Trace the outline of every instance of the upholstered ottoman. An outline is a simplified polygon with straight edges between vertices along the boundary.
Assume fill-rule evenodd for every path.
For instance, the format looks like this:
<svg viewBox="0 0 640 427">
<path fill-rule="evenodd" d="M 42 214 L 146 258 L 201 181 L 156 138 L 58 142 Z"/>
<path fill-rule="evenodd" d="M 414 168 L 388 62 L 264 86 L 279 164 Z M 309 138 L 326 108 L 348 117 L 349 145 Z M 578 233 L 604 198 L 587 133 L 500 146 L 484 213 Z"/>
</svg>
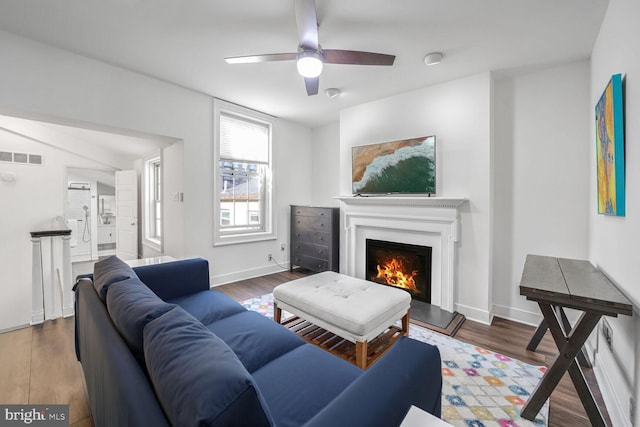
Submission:
<svg viewBox="0 0 640 427">
<path fill-rule="evenodd" d="M 274 321 L 281 323 L 282 309 L 356 344 L 356 365 L 365 370 L 368 362 L 368 343 L 390 329 L 397 320 L 402 319 L 402 328 L 399 335 L 408 335 L 409 313 L 411 298 L 408 292 L 395 288 L 332 272 L 324 272 L 279 285 L 273 290 L 274 302 Z M 388 346 L 395 340 L 388 339 Z"/>
</svg>

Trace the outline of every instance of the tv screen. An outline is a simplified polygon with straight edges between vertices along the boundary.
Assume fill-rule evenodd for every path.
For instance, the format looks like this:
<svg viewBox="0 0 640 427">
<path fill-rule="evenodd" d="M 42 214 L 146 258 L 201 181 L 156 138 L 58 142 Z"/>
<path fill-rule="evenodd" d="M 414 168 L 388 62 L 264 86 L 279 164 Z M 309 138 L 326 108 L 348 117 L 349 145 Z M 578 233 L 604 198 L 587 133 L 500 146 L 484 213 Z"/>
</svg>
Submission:
<svg viewBox="0 0 640 427">
<path fill-rule="evenodd" d="M 435 135 L 417 138 L 352 147 L 352 194 L 435 194 L 436 190 Z"/>
</svg>

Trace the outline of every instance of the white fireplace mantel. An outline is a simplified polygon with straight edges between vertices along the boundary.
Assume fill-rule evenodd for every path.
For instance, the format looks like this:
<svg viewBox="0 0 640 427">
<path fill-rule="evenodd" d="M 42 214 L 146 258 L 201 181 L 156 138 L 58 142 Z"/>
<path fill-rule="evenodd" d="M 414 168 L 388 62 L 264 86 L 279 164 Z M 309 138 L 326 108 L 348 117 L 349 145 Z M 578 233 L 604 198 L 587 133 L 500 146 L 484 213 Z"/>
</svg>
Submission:
<svg viewBox="0 0 640 427">
<path fill-rule="evenodd" d="M 432 304 L 437 305 L 446 310 L 453 311 L 453 300 L 456 272 L 456 243 L 459 239 L 459 207 L 469 199 L 465 198 L 405 196 L 376 196 L 364 197 L 345 196 L 336 198 L 343 203 L 345 264 L 346 274 L 356 277 L 365 278 L 365 255 L 366 239 L 375 239 L 395 242 L 428 246 L 432 247 L 432 291 L 431 298 Z"/>
<path fill-rule="evenodd" d="M 447 208 L 456 208 L 469 199 L 465 198 L 439 197 L 416 196 L 339 196 L 338 199 L 347 205 L 388 205 L 401 207 L 402 206 L 421 206 Z"/>
</svg>

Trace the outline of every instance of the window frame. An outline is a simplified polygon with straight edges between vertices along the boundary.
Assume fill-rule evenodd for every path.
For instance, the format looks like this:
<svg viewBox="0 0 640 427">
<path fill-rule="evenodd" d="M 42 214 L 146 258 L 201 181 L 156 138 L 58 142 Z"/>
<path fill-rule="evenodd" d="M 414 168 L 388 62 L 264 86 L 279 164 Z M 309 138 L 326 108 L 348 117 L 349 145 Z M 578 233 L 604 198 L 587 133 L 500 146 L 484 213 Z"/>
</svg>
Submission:
<svg viewBox="0 0 640 427">
<path fill-rule="evenodd" d="M 214 99 L 213 178 L 213 246 L 219 246 L 277 239 L 277 230 L 274 212 L 274 190 L 272 182 L 272 177 L 274 168 L 273 149 L 273 140 L 274 128 L 276 121 L 274 117 L 234 104 L 215 98 Z M 224 229 L 221 225 L 222 212 L 221 203 L 221 186 L 222 172 L 220 166 L 220 114 L 230 115 L 240 119 L 263 124 L 268 127 L 269 144 L 268 151 L 268 161 L 264 178 L 264 203 L 261 210 L 264 216 L 264 230 L 233 230 L 229 228 Z M 251 161 L 237 162 L 242 163 L 252 163 Z M 249 210 L 251 216 L 252 209 Z"/>
<path fill-rule="evenodd" d="M 159 252 L 162 252 L 164 231 L 164 201 L 162 196 L 163 192 L 163 161 L 161 151 L 157 151 L 148 155 L 143 158 L 143 200 L 141 204 L 143 212 L 142 216 L 143 220 L 142 241 L 143 245 L 147 246 Z M 160 222 L 160 233 L 155 232 L 152 236 L 150 233 L 157 230 L 157 225 L 158 219 Z M 154 179 L 150 178 L 152 174 L 159 178 L 159 183 Z M 160 166 L 157 172 L 152 169 L 156 164 Z M 159 200 L 155 197 L 159 195 Z"/>
</svg>

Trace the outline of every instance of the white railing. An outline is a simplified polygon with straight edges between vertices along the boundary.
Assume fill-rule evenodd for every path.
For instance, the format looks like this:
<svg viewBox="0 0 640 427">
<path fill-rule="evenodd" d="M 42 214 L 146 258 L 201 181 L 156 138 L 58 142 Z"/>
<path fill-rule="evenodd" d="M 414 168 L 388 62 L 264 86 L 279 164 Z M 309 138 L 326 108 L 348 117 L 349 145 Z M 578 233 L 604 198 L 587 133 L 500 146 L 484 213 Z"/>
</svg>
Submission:
<svg viewBox="0 0 640 427">
<path fill-rule="evenodd" d="M 70 256 L 70 243 L 71 231 L 61 217 L 56 217 L 51 224 L 39 230 L 30 232 L 32 244 L 32 312 L 31 325 L 39 324 L 47 320 L 54 319 L 61 316 L 68 317 L 74 315 L 74 306 L 72 290 L 72 270 Z M 48 257 L 43 256 L 43 252 L 48 252 Z"/>
</svg>

